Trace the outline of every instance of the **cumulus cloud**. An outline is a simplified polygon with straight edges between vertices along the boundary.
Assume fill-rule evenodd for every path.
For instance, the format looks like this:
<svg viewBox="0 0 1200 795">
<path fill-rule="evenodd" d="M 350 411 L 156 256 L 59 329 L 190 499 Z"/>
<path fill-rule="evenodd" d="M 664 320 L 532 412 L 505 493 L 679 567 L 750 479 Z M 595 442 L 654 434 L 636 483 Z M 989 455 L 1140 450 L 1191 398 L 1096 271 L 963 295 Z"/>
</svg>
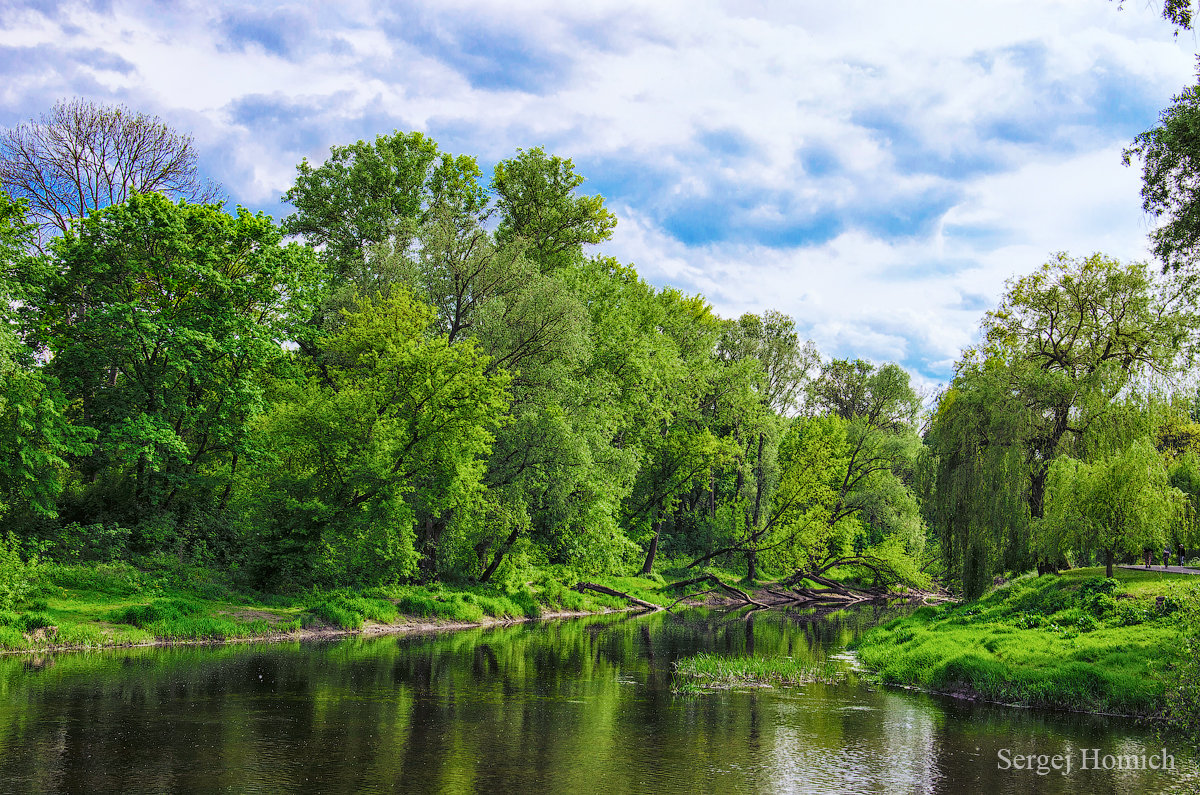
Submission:
<svg viewBox="0 0 1200 795">
<path fill-rule="evenodd" d="M 607 252 L 633 263 L 652 282 L 702 293 L 725 315 L 775 308 L 791 314 L 828 354 L 901 361 L 926 384 L 942 380 L 1007 279 L 1033 268 L 1055 250 L 1143 257 L 1146 223 L 1138 208 L 1138 173 L 1120 165 L 1120 150 L 1192 76 L 1194 37 L 1175 37 L 1149 6 L 1078 0 L 934 0 L 780 4 L 683 0 L 509 3 L 498 0 L 433 0 L 390 6 L 359 0 L 332 5 L 130 0 L 0 4 L 0 124 L 38 115 L 55 97 L 80 95 L 148 110 L 195 135 L 210 173 L 225 184 L 236 201 L 277 214 L 299 159 L 322 160 L 329 147 L 397 129 L 426 131 L 449 151 L 476 154 L 485 168 L 521 147 L 541 146 L 574 159 L 590 190 L 604 193 L 622 220 Z"/>
</svg>

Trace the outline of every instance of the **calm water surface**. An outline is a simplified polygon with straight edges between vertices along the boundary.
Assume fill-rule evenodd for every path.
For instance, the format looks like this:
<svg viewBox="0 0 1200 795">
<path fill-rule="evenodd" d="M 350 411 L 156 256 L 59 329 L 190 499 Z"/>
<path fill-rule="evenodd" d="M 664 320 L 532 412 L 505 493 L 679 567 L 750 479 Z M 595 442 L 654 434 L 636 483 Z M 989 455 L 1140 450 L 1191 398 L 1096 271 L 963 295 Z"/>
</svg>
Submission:
<svg viewBox="0 0 1200 795">
<path fill-rule="evenodd" d="M 975 705 L 898 690 L 874 688 L 850 675 L 845 683 L 679 696 L 672 693 L 672 662 L 698 652 L 836 658 L 847 640 L 885 616 L 870 608 L 821 618 L 806 613 L 618 615 L 449 633 L 301 643 L 150 649 L 0 659 L 0 792 L 139 792 L 180 791 L 281 792 L 772 792 L 1127 793 L 1200 791 L 1195 759 L 1179 740 L 1163 739 L 1126 721 Z M 1174 756 L 1175 771 L 1079 771 L 1083 748 L 1115 755 L 1162 754 Z M 1070 755 L 1072 773 L 1001 770 L 1000 754 Z"/>
</svg>

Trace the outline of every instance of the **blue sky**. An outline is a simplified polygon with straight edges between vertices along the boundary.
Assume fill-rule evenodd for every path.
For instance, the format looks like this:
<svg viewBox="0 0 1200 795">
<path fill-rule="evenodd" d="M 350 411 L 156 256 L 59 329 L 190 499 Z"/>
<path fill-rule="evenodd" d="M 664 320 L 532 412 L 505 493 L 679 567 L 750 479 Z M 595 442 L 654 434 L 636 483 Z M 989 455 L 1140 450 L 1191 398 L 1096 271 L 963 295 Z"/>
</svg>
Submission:
<svg viewBox="0 0 1200 795">
<path fill-rule="evenodd" d="M 948 379 L 960 349 L 972 341 L 982 312 L 994 305 L 1007 279 L 1029 272 L 1055 251 L 1144 259 L 1148 222 L 1140 210 L 1138 170 L 1121 165 L 1121 151 L 1194 76 L 1197 38 L 1187 31 L 1176 38 L 1148 2 L 1129 0 L 1121 10 L 1107 0 L 865 0 L 780 2 L 456 2 L 369 3 L 0 2 L 0 127 L 35 116 L 59 98 L 81 96 L 153 113 L 195 137 L 206 172 L 223 184 L 233 201 L 283 217 L 280 201 L 301 158 L 320 162 L 330 147 L 398 129 L 425 131 L 446 151 L 476 155 L 485 170 L 520 147 L 540 146 L 574 160 L 588 190 L 602 193 L 620 219 L 614 238 L 600 250 L 634 264 L 648 281 L 704 294 L 724 317 L 772 308 L 788 313 L 825 354 L 901 362 L 929 389 Z"/>
</svg>

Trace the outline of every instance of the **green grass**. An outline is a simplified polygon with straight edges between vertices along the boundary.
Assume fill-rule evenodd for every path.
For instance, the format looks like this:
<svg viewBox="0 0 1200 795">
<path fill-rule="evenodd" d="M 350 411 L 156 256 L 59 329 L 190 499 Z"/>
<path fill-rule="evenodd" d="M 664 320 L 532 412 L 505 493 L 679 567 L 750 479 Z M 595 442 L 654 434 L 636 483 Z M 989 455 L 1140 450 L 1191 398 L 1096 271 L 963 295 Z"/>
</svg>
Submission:
<svg viewBox="0 0 1200 795">
<path fill-rule="evenodd" d="M 1166 583 L 1190 576 L 1118 570 L 1113 580 L 1103 578 L 1103 569 L 1083 569 L 1057 577 L 1021 577 L 972 602 L 923 608 L 865 634 L 856 644 L 860 660 L 886 683 L 912 685 L 937 691 L 973 695 L 1000 702 L 1054 708 L 1144 716 L 1159 715 L 1164 705 L 1163 675 L 1177 658 L 1182 644 L 1173 611 L 1178 607 L 1169 597 L 1160 609 L 1154 597 L 1167 595 Z"/>
<path fill-rule="evenodd" d="M 675 664 L 675 677 L 674 689 L 679 692 L 747 686 L 795 685 L 813 682 L 835 683 L 843 677 L 840 671 L 829 661 L 800 660 L 789 657 L 724 657 L 707 653 L 699 654 L 678 660 Z"/>
<path fill-rule="evenodd" d="M 315 591 L 291 595 L 239 591 L 224 576 L 195 566 L 173 565 L 163 558 L 126 563 L 46 564 L 29 596 L 9 611 L 0 611 L 0 651 L 22 651 L 52 648 L 86 648 L 186 641 L 211 641 L 284 635 L 301 631 L 358 631 L 372 625 L 405 625 L 414 623 L 455 624 L 531 618 L 562 611 L 586 613 L 628 607 L 624 600 L 593 593 L 579 593 L 568 587 L 583 578 L 663 604 L 662 577 L 581 577 L 571 570 L 533 570 L 528 583 L 399 585 L 362 590 Z"/>
</svg>

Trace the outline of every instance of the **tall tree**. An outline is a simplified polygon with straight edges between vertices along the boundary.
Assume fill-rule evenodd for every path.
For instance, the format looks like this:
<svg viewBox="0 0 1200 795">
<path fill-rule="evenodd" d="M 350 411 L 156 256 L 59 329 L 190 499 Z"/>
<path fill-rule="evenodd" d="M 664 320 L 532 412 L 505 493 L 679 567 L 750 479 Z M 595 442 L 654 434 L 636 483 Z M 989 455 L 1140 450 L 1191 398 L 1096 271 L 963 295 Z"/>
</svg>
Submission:
<svg viewBox="0 0 1200 795">
<path fill-rule="evenodd" d="M 485 462 L 507 402 L 508 375 L 502 370 L 486 373 L 488 361 L 471 339 L 451 343 L 445 335 L 429 334 L 434 312 L 401 289 L 384 298 L 364 298 L 338 331 L 326 341 L 319 362 L 312 362 L 309 377 L 300 384 L 288 385 L 258 433 L 272 456 L 260 461 L 243 497 L 254 505 L 263 552 L 259 576 L 305 584 L 314 581 L 331 584 L 392 582 L 416 574 L 421 556 L 416 548 L 415 523 L 432 521 L 471 500 L 479 491 Z M 423 575 L 436 575 L 436 557 Z"/>
<path fill-rule="evenodd" d="M 494 169 L 492 188 L 496 195 L 500 219 L 496 234 L 501 243 L 520 238 L 529 248 L 529 256 L 544 271 L 553 271 L 580 257 L 583 245 L 600 243 L 610 238 L 616 223 L 616 217 L 604 207 L 603 196 L 577 195 L 576 190 L 585 180 L 575 172 L 572 160 L 548 155 L 540 147 L 528 150 L 519 150 L 514 158 L 499 162 Z"/>
<path fill-rule="evenodd" d="M 752 474 L 753 492 L 745 518 L 745 526 L 736 545 L 743 548 L 749 580 L 757 578 L 757 550 L 766 530 L 763 523 L 764 509 L 770 499 L 771 485 L 778 476 L 771 463 L 774 459 L 773 446 L 778 444 L 784 419 L 799 406 L 807 380 L 819 357 L 812 342 L 801 346 L 793 318 L 773 310 L 769 310 L 761 315 L 746 314 L 725 326 L 718 348 L 718 358 L 730 364 L 738 362 L 754 363 L 753 374 L 746 374 L 757 405 L 744 408 L 739 424 L 732 431 L 745 444 L 745 454 L 739 456 L 735 492 L 739 492 L 747 474 Z M 753 462 L 752 473 L 744 472 L 745 462 Z"/>
<path fill-rule="evenodd" d="M 29 254 L 35 229 L 25 222 L 22 204 L 0 192 L 0 517 L 11 514 L 21 520 L 29 514 L 54 517 L 67 466 L 66 457 L 90 453 L 90 430 L 71 425 L 66 416 L 66 402 L 57 387 L 57 382 L 37 366 L 34 352 L 24 344 L 18 332 L 17 307 L 33 297 L 48 272 L 44 258 Z"/>
<path fill-rule="evenodd" d="M 173 508 L 178 495 L 214 469 L 225 467 L 226 484 L 246 451 L 248 424 L 261 409 L 260 373 L 279 357 L 315 266 L 311 251 L 294 244 L 282 245 L 280 234 L 269 218 L 242 210 L 232 217 L 215 205 L 175 204 L 160 194 L 134 194 L 125 202 L 96 211 L 54 244 L 59 273 L 49 289 L 35 298 L 43 327 L 38 333 L 53 357 L 46 369 L 57 377 L 78 410 L 78 421 L 99 431 L 97 454 L 81 465 L 86 478 L 93 479 L 102 471 L 129 484 L 128 503 L 112 507 L 125 519 L 139 520 Z"/>
<path fill-rule="evenodd" d="M 53 236 L 66 233 L 72 221 L 85 217 L 89 212 L 127 199 L 134 193 L 158 192 L 195 202 L 211 201 L 218 193 L 218 187 L 200 176 L 192 137 L 175 131 L 159 118 L 118 106 L 108 106 L 77 98 L 56 103 L 49 112 L 0 133 L 0 180 L 15 197 L 26 202 L 28 214 L 38 228 L 38 244 L 44 247 Z"/>
<path fill-rule="evenodd" d="M 983 346 L 966 352 L 949 389 L 942 395 L 929 436 L 939 459 L 934 511 L 950 569 L 970 593 L 982 588 L 999 568 L 1022 569 L 1030 564 L 1029 523 L 1044 515 L 1046 480 L 1051 462 L 1081 440 L 1092 425 L 1109 415 L 1118 397 L 1139 377 L 1172 371 L 1185 348 L 1195 321 L 1188 292 L 1175 280 L 1153 278 L 1143 263 L 1125 264 L 1098 254 L 1078 260 L 1061 254 L 1029 276 L 1011 281 L 999 308 L 983 317 Z"/>
<path fill-rule="evenodd" d="M 343 276 L 360 275 L 372 247 L 387 243 L 404 249 L 432 206 L 450 204 L 468 212 L 481 210 L 487 201 L 478 181 L 481 174 L 473 158 L 440 153 L 435 142 L 418 132 L 398 132 L 377 136 L 373 142 L 360 141 L 346 146 L 332 146 L 327 160 L 315 168 L 305 159 L 297 167 L 296 183 L 282 197 L 297 209 L 283 221 L 287 233 L 304 237 L 307 242 L 321 249 L 321 259 L 332 273 Z"/>
<path fill-rule="evenodd" d="M 1141 159 L 1143 184 L 1141 192 L 1144 211 L 1160 223 L 1150 232 L 1151 248 L 1166 270 L 1195 270 L 1200 252 L 1200 85 L 1187 86 L 1160 114 L 1158 125 L 1136 137 L 1122 155 L 1127 166 L 1136 158 Z"/>
</svg>

